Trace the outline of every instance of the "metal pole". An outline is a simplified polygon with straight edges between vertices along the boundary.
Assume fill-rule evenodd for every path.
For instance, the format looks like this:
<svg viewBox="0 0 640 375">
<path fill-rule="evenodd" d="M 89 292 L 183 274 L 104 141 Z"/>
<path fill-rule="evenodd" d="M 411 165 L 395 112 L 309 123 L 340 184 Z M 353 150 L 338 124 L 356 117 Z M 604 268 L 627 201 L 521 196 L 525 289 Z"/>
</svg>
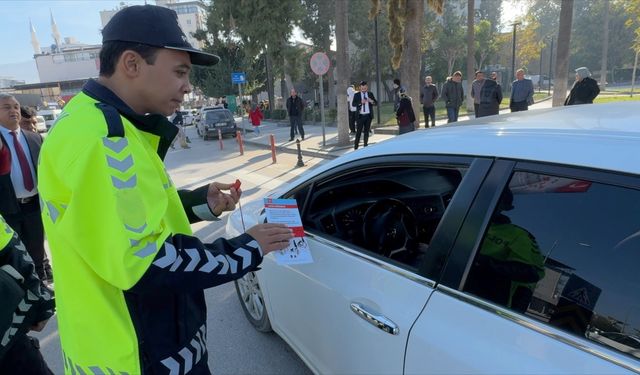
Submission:
<svg viewBox="0 0 640 375">
<path fill-rule="evenodd" d="M 539 87 L 538 88 L 538 92 L 542 91 L 541 90 L 542 76 L 542 62 L 543 54 L 543 50 L 541 47 L 539 63 L 540 68 L 539 69 L 539 76 L 538 83 Z"/>
<path fill-rule="evenodd" d="M 323 88 L 323 75 L 319 75 L 320 89 L 320 105 L 321 119 L 322 127 L 323 143 L 323 147 L 327 146 L 326 145 L 325 130 L 325 118 L 324 109 Z"/>
<path fill-rule="evenodd" d="M 548 95 L 551 95 L 551 84 L 552 66 L 553 50 L 554 40 L 552 35 L 551 40 L 550 49 L 549 66 L 549 70 L 548 81 L 549 79 L 548 86 Z"/>
<path fill-rule="evenodd" d="M 241 85 L 239 82 L 238 86 L 240 101 L 241 111 L 240 111 L 243 135 L 246 135 L 245 123 L 244 118 L 242 114 L 242 94 Z"/>
<path fill-rule="evenodd" d="M 378 14 L 374 19 L 374 24 L 375 40 L 374 44 L 375 52 L 376 78 L 376 91 L 377 99 L 380 103 L 381 97 L 380 91 L 381 81 L 381 75 L 379 65 L 379 61 L 378 38 Z M 376 120 L 378 125 L 380 125 L 380 105 L 376 105 L 377 116 Z"/>
<path fill-rule="evenodd" d="M 236 137 L 238 142 L 240 155 L 243 155 L 244 153 L 242 136 L 242 133 L 239 131 L 236 132 Z"/>
<path fill-rule="evenodd" d="M 512 82 L 513 81 L 513 77 L 515 73 L 515 59 L 516 39 L 516 31 L 517 25 L 520 23 L 514 22 L 513 25 L 512 49 L 512 57 L 511 76 L 508 82 Z M 508 86 L 511 87 L 511 84 Z"/>
<path fill-rule="evenodd" d="M 276 163 L 276 153 L 275 142 L 275 138 L 273 134 L 270 134 L 270 142 L 272 158 L 272 162 L 275 163 Z"/>
<path fill-rule="evenodd" d="M 630 96 L 633 97 L 634 88 L 635 88 L 636 73 L 638 62 L 638 57 L 640 50 L 640 49 L 638 50 L 636 50 L 635 59 L 632 77 L 631 89 Z"/>
</svg>

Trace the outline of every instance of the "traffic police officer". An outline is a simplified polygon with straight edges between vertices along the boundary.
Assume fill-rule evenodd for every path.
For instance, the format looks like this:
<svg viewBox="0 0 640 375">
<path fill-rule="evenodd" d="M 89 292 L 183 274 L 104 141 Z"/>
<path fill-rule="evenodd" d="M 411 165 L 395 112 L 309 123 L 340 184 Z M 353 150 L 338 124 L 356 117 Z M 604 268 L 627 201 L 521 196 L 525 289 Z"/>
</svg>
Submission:
<svg viewBox="0 0 640 375">
<path fill-rule="evenodd" d="M 185 94 L 190 93 L 189 73 L 192 65 L 214 65 L 219 57 L 192 48 L 178 24 L 176 12 L 167 8 L 145 5 L 127 7 L 119 11 L 104 28 L 99 80 L 91 80 L 66 106 L 41 149 L 39 178 L 44 224 L 54 261 L 59 329 L 66 373 L 138 374 L 143 373 L 193 374 L 210 373 L 207 364 L 206 307 L 203 289 L 234 280 L 257 268 L 266 253 L 286 247 L 293 234 L 283 225 L 259 224 L 238 237 L 205 244 L 193 236 L 189 224 L 201 220 L 213 220 L 224 211 L 233 209 L 241 193 L 229 184 L 213 183 L 191 191 L 177 191 L 161 162 L 178 130 L 165 118 L 179 108 Z"/>
</svg>

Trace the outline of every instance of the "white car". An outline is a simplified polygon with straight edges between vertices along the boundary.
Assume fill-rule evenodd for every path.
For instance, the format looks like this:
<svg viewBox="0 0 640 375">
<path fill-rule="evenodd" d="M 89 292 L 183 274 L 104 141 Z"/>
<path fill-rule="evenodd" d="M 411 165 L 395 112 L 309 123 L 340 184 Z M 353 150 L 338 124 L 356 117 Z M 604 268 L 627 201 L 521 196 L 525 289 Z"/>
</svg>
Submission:
<svg viewBox="0 0 640 375">
<path fill-rule="evenodd" d="M 36 118 L 36 130 L 40 133 L 42 133 L 47 132 L 47 128 L 45 119 L 43 116 L 39 115 L 37 115 Z"/>
<path fill-rule="evenodd" d="M 274 330 L 292 347 L 313 372 L 343 374 L 578 374 L 619 374 L 640 372 L 640 354 L 587 334 L 588 330 L 613 331 L 632 337 L 640 330 L 640 164 L 640 109 L 634 102 L 597 105 L 583 105 L 494 116 L 406 134 L 338 158 L 269 194 L 273 198 L 297 199 L 313 264 L 277 265 L 272 254 L 265 257 L 260 269 L 237 281 L 236 288 L 247 319 L 260 331 Z M 246 227 L 265 220 L 262 200 L 242 205 Z M 226 229 L 229 237 L 243 232 L 239 210 L 230 215 Z"/>
</svg>

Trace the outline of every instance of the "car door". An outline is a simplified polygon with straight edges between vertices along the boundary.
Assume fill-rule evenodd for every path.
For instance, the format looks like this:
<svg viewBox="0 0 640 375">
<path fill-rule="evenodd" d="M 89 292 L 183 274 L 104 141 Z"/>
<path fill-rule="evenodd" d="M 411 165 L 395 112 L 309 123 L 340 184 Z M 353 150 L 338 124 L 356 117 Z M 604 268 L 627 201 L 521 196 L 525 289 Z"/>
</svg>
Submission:
<svg viewBox="0 0 640 375">
<path fill-rule="evenodd" d="M 311 185 L 310 192 L 302 205 L 303 221 L 310 250 L 314 261 L 310 264 L 283 266 L 275 265 L 272 257 L 266 257 L 259 276 L 267 292 L 267 303 L 272 326 L 298 353 L 316 373 L 402 373 L 407 334 L 433 291 L 433 279 L 439 271 L 437 266 L 429 268 L 431 274 L 420 274 L 420 265 L 438 249 L 447 252 L 447 236 L 438 236 L 439 227 L 460 225 L 467 208 L 491 161 L 449 157 L 404 156 L 393 158 L 378 158 L 361 161 L 321 175 Z M 406 205 L 414 218 L 398 225 L 402 215 L 395 217 L 379 205 Z M 402 242 L 402 227 L 409 228 L 404 239 L 412 239 L 412 243 Z M 375 215 L 378 209 L 384 211 L 383 219 Z M 385 243 L 383 247 L 375 246 L 379 242 Z"/>
<path fill-rule="evenodd" d="M 502 160 L 496 162 L 479 192 L 461 229 L 439 284 L 412 329 L 408 341 L 405 372 L 409 374 L 510 373 L 561 374 L 619 374 L 640 372 L 640 353 L 637 349 L 640 338 L 640 302 L 637 291 L 640 286 L 640 276 L 637 270 L 640 241 L 640 179 L 632 176 L 578 168 Z"/>
</svg>

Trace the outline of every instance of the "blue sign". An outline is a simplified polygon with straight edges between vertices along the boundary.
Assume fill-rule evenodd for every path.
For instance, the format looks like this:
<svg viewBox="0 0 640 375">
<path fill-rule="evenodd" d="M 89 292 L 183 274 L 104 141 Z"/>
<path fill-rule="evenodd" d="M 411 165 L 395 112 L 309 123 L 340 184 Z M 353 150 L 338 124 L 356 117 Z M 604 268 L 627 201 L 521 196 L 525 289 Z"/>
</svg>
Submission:
<svg viewBox="0 0 640 375">
<path fill-rule="evenodd" d="M 235 84 L 241 84 L 246 83 L 246 79 L 245 74 L 244 72 L 233 72 L 232 75 L 232 83 Z"/>
</svg>

